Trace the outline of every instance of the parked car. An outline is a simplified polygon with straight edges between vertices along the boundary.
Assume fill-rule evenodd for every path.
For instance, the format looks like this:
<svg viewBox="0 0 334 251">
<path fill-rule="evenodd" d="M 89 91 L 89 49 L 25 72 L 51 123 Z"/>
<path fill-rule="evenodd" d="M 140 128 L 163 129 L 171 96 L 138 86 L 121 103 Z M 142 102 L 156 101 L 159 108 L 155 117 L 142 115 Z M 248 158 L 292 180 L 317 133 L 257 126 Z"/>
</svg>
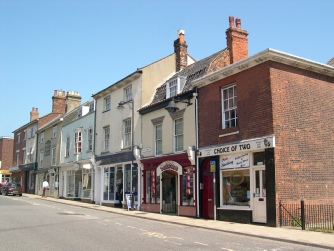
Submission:
<svg viewBox="0 0 334 251">
<path fill-rule="evenodd" d="M 20 183 L 12 182 L 8 182 L 2 186 L 0 190 L 2 195 L 11 195 L 15 196 L 17 195 L 22 196 L 22 187 Z"/>
</svg>

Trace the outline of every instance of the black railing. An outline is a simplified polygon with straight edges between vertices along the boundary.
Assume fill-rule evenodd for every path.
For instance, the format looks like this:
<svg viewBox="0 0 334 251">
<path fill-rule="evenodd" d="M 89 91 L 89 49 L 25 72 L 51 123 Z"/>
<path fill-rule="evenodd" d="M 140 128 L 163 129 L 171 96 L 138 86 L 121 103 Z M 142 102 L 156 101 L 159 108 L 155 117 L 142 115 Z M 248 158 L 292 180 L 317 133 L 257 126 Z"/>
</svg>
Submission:
<svg viewBox="0 0 334 251">
<path fill-rule="evenodd" d="M 295 227 L 299 227 L 303 230 L 307 229 L 322 230 L 334 230 L 334 205 L 330 205 L 310 204 L 305 205 L 303 199 L 300 203 L 292 204 L 285 204 L 280 201 L 279 204 L 279 221 L 280 227 L 284 226 Z"/>
</svg>

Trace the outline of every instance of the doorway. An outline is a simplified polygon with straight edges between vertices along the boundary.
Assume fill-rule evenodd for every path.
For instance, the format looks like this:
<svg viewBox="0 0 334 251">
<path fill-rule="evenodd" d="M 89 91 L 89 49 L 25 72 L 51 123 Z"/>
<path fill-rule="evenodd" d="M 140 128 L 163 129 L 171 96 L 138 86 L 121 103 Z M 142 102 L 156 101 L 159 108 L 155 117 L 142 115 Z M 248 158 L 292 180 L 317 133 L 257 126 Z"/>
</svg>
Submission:
<svg viewBox="0 0 334 251">
<path fill-rule="evenodd" d="M 214 219 L 214 204 L 213 183 L 213 177 L 214 173 L 210 171 L 210 159 L 208 158 L 203 161 L 202 168 L 202 179 L 203 183 L 201 184 L 202 192 L 202 208 L 203 218 L 206 219 Z"/>
<path fill-rule="evenodd" d="M 253 222 L 264 223 L 268 222 L 267 221 L 266 204 L 266 188 L 265 171 L 265 167 L 258 167 L 254 169 L 253 168 L 253 173 L 254 177 L 253 182 L 253 211 L 252 209 L 253 215 Z"/>
<path fill-rule="evenodd" d="M 162 207 L 161 212 L 165 214 L 175 214 L 177 213 L 176 209 L 177 205 L 177 192 L 176 194 L 177 188 L 177 175 L 178 174 L 166 171 L 162 173 L 161 185 L 162 189 Z"/>
</svg>

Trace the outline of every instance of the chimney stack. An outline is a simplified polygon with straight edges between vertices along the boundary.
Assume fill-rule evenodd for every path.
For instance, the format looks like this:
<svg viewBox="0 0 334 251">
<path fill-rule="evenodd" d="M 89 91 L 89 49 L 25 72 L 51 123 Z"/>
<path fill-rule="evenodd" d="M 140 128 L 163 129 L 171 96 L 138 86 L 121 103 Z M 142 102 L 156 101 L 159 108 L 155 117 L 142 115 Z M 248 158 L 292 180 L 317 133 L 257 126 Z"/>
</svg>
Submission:
<svg viewBox="0 0 334 251">
<path fill-rule="evenodd" d="M 63 91 L 60 89 L 58 90 L 54 90 L 54 95 L 52 98 L 52 113 L 55 113 L 64 114 L 66 110 L 66 106 L 65 91 Z"/>
<path fill-rule="evenodd" d="M 231 64 L 248 57 L 248 37 L 247 39 L 248 34 L 247 31 L 243 30 L 241 27 L 241 20 L 240 18 L 236 18 L 235 27 L 234 24 L 234 17 L 230 15 L 229 20 L 229 24 L 230 26 L 226 31 L 227 46 L 229 51 L 230 57 L 230 64 Z"/>
<path fill-rule="evenodd" d="M 66 97 L 66 112 L 68 112 L 79 106 L 80 106 L 81 102 L 81 97 L 79 92 L 73 91 L 68 91 Z"/>
<path fill-rule="evenodd" d="M 184 39 L 185 31 L 183 30 L 178 30 L 178 40 L 177 38 L 174 42 L 174 51 L 176 58 L 176 72 L 180 71 L 188 65 L 187 60 L 187 47 L 188 47 L 185 40 Z"/>
<path fill-rule="evenodd" d="M 39 115 L 38 108 L 34 108 L 33 106 L 31 113 L 30 111 L 30 121 L 32 121 L 38 119 Z"/>
</svg>

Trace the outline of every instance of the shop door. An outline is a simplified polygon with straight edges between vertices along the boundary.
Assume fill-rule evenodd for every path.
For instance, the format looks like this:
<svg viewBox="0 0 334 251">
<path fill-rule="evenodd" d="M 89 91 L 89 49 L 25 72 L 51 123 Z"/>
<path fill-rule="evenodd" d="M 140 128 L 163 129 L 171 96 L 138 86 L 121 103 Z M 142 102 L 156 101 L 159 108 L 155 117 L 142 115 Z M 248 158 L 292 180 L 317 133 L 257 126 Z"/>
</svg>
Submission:
<svg viewBox="0 0 334 251">
<path fill-rule="evenodd" d="M 202 198 L 203 218 L 206 219 L 214 219 L 214 205 L 213 184 L 213 177 L 214 173 L 210 172 L 210 159 L 207 159 L 203 162 L 202 169 L 203 184 L 202 191 Z"/>
<path fill-rule="evenodd" d="M 177 189 L 176 184 L 176 175 L 167 172 L 163 172 L 162 175 L 162 208 L 161 212 L 165 214 L 176 214 L 176 193 Z"/>
<path fill-rule="evenodd" d="M 253 222 L 265 223 L 267 222 L 266 217 L 266 188 L 265 173 L 265 169 L 264 167 L 262 168 L 256 168 L 254 171 L 254 180 L 253 201 Z"/>
</svg>

